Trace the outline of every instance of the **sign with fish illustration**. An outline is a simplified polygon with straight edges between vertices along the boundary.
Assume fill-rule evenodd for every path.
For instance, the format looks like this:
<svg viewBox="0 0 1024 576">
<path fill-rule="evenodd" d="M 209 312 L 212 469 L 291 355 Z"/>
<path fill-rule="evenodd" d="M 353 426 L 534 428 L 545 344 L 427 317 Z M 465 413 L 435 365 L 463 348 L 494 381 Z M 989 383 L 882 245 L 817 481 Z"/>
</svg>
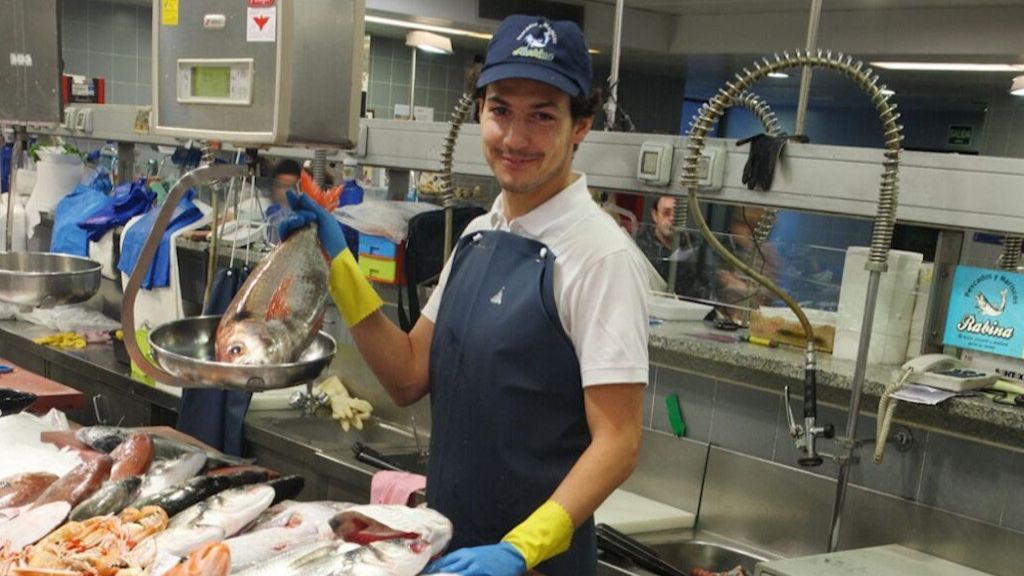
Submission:
<svg viewBox="0 0 1024 576">
<path fill-rule="evenodd" d="M 955 273 L 946 322 L 946 328 L 943 342 L 947 345 L 1018 358 L 1024 357 L 1024 304 L 1021 300 L 1024 295 L 1024 275 L 1005 271 L 959 266 Z"/>
</svg>

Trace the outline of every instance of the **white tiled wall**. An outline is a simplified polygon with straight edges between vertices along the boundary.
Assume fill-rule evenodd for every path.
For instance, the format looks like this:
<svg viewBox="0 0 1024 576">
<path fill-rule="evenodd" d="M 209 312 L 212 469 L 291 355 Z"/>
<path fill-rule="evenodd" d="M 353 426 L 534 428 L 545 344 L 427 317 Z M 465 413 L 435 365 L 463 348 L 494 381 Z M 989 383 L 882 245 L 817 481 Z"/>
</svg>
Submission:
<svg viewBox="0 0 1024 576">
<path fill-rule="evenodd" d="M 151 100 L 151 27 L 152 10 L 150 6 L 121 3 L 108 0 L 63 0 L 62 45 L 66 73 L 105 78 L 108 103 L 136 105 L 149 104 Z"/>
</svg>

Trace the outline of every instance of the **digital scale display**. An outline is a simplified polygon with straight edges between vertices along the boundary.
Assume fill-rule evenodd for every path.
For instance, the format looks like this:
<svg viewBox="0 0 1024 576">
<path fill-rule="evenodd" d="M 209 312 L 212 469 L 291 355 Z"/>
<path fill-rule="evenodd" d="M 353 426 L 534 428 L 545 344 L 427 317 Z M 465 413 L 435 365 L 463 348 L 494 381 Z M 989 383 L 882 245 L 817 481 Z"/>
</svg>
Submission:
<svg viewBox="0 0 1024 576">
<path fill-rule="evenodd" d="M 178 61 L 177 88 L 177 102 L 185 104 L 247 106 L 252 104 L 253 88 L 253 59 L 182 59 Z"/>
<path fill-rule="evenodd" d="M 655 152 L 649 151 L 643 153 L 641 164 L 642 164 L 641 171 L 642 174 L 650 176 L 655 176 L 658 170 L 659 154 Z"/>
<path fill-rule="evenodd" d="M 229 98 L 231 94 L 231 66 L 225 66 L 194 66 L 191 70 L 192 74 L 191 95 L 195 97 L 208 98 Z"/>
</svg>

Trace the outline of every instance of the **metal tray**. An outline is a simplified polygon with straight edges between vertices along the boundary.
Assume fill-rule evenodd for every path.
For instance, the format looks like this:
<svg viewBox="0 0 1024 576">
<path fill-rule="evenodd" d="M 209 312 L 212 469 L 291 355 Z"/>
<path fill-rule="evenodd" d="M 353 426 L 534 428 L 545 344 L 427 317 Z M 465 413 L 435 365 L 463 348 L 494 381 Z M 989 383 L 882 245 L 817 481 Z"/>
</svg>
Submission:
<svg viewBox="0 0 1024 576">
<path fill-rule="evenodd" d="M 0 252 L 0 300 L 21 306 L 44 307 L 82 302 L 92 297 L 99 289 L 101 278 L 101 264 L 88 259 L 69 255 L 34 252 Z"/>
<path fill-rule="evenodd" d="M 149 341 L 155 363 L 168 373 L 181 378 L 198 388 L 227 388 L 248 390 L 253 392 L 283 388 L 311 382 L 331 363 L 336 352 L 336 343 L 333 338 L 321 331 L 297 361 L 287 364 L 256 366 L 238 365 L 215 361 L 215 335 L 220 316 L 201 316 L 182 319 L 161 325 L 149 334 Z"/>
</svg>

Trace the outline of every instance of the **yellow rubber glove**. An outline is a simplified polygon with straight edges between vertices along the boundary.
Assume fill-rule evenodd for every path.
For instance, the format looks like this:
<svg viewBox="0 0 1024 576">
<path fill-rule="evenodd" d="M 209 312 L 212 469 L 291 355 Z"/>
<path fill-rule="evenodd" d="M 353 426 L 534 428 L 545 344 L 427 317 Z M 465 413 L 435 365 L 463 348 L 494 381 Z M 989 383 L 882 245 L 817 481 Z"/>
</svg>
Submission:
<svg viewBox="0 0 1024 576">
<path fill-rule="evenodd" d="M 511 545 L 522 555 L 526 562 L 527 570 L 531 570 L 541 562 L 565 552 L 570 546 L 574 530 L 572 518 L 561 504 L 553 500 L 548 500 L 535 511 L 524 521 L 506 535 L 502 541 Z"/>
<path fill-rule="evenodd" d="M 352 397 L 343 383 L 336 376 L 332 377 L 319 384 L 318 388 L 328 395 L 332 411 L 332 418 L 338 421 L 343 430 L 347 432 L 352 428 L 359 430 L 363 429 L 363 423 L 372 415 L 373 407 L 368 401 Z"/>
<path fill-rule="evenodd" d="M 345 248 L 331 261 L 329 283 L 330 293 L 344 320 L 349 327 L 356 325 L 378 309 L 382 307 L 383 303 L 380 297 L 372 287 L 359 268 L 358 264 L 349 249 Z"/>
</svg>

